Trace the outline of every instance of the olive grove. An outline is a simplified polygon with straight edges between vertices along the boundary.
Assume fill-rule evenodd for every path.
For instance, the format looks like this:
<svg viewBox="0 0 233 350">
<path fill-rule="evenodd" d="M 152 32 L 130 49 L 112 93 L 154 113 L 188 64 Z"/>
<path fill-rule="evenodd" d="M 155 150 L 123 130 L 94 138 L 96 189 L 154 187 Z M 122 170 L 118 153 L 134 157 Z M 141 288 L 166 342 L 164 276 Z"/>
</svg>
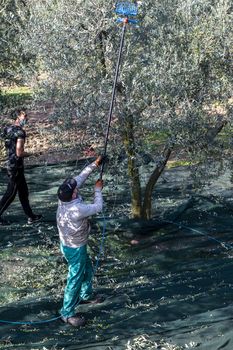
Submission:
<svg viewBox="0 0 233 350">
<path fill-rule="evenodd" d="M 110 143 L 111 156 L 115 159 L 123 152 L 126 156 L 126 162 L 122 164 L 127 168 L 130 184 L 132 217 L 148 219 L 153 215 L 152 198 L 154 187 L 172 155 L 181 156 L 195 164 L 206 164 L 213 159 L 222 160 L 228 154 L 230 147 L 230 129 L 232 121 L 232 66 L 233 10 L 231 0 L 174 0 L 145 0 L 139 4 L 139 25 L 127 27 L 119 80 L 117 89 Z M 55 107 L 53 119 L 57 127 L 70 129 L 77 127 L 92 134 L 97 140 L 102 140 L 105 130 L 113 80 L 120 39 L 121 27 L 116 21 L 114 11 L 114 1 L 92 0 L 36 0 L 27 0 L 29 16 L 21 35 L 21 43 L 26 53 L 36 58 L 29 70 L 25 71 L 28 80 L 37 85 L 37 89 L 40 99 L 48 99 L 53 102 Z M 143 173 L 150 174 L 146 178 Z"/>
</svg>

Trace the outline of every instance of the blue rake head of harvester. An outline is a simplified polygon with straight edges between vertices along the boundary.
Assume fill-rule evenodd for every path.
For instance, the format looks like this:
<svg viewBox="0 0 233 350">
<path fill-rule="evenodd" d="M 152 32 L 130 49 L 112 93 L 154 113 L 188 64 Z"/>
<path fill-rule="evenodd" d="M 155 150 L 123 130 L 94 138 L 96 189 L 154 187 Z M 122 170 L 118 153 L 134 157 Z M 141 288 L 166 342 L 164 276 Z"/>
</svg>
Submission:
<svg viewBox="0 0 233 350">
<path fill-rule="evenodd" d="M 129 1 L 117 1 L 115 8 L 115 13 L 119 15 L 121 15 L 125 17 L 133 16 L 133 17 L 137 16 L 138 12 L 138 8 L 137 4 Z M 138 21 L 135 19 L 133 19 L 129 18 L 128 21 L 130 23 L 136 24 Z M 119 18 L 118 17 L 117 22 L 123 22 L 124 20 L 123 18 Z"/>
<path fill-rule="evenodd" d="M 138 8 L 137 4 L 127 1 L 118 1 L 116 4 L 115 11 L 117 14 L 125 16 L 137 16 L 138 12 Z"/>
</svg>

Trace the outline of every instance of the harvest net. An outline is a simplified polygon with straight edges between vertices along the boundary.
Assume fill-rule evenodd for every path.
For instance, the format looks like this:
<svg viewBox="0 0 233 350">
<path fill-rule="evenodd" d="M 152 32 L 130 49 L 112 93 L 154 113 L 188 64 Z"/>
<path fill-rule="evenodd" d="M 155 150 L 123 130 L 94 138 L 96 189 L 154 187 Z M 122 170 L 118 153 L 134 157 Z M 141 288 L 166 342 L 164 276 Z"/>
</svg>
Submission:
<svg viewBox="0 0 233 350">
<path fill-rule="evenodd" d="M 232 228 L 233 223 L 231 193 L 231 185 L 227 174 L 210 186 L 204 188 L 202 194 L 196 195 L 189 186 L 187 172 L 183 167 L 167 171 L 164 176 L 170 179 L 169 185 L 164 181 L 160 181 L 155 192 L 155 206 L 160 218 L 144 225 L 126 219 L 128 206 L 128 190 L 126 182 L 120 180 L 113 191 L 114 181 L 110 174 L 105 177 L 105 187 L 104 191 L 107 232 L 104 250 L 95 279 L 95 291 L 106 296 L 105 302 L 97 306 L 80 306 L 78 310 L 85 316 L 89 323 L 83 328 L 78 330 L 62 323 L 58 320 L 47 324 L 37 324 L 33 326 L 1 324 L 0 333 L 0 349 L 40 350 L 85 349 L 110 350 L 163 349 L 167 350 L 190 349 L 214 350 L 223 349 L 231 350 L 233 346 L 232 315 L 233 311 L 232 290 L 233 243 Z M 0 227 L 1 241 L 0 320 L 37 321 L 49 319 L 56 316 L 61 305 L 67 270 L 60 253 L 55 218 L 57 202 L 56 195 L 57 187 L 66 176 L 79 172 L 85 164 L 80 162 L 40 167 L 30 167 L 25 170 L 30 190 L 32 206 L 44 215 L 44 220 L 34 226 L 28 226 L 19 203 L 15 201 L 6 214 L 7 219 L 13 222 L 11 226 Z M 93 219 L 90 249 L 93 260 L 97 258 L 104 220 L 102 214 Z M 94 174 L 82 192 L 87 201 L 92 199 L 92 187 L 95 180 Z M 6 173 L 1 169 L 0 180 L 0 194 L 4 191 L 6 180 Z M 186 180 L 187 187 L 184 192 L 180 190 Z M 162 219 L 166 220 L 180 224 L 164 223 Z"/>
</svg>

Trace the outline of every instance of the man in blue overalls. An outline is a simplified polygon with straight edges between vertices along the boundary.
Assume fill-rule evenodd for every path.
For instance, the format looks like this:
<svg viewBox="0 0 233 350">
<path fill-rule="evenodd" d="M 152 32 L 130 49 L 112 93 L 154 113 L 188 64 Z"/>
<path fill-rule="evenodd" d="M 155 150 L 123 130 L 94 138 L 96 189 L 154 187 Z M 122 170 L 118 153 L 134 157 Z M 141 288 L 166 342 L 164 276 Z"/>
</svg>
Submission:
<svg viewBox="0 0 233 350">
<path fill-rule="evenodd" d="M 58 190 L 58 196 L 59 200 L 57 212 L 57 225 L 59 233 L 61 251 L 68 263 L 68 271 L 67 282 L 64 294 L 63 307 L 61 310 L 61 319 L 65 322 L 77 327 L 85 325 L 85 319 L 76 315 L 75 310 L 76 305 L 80 303 L 98 303 L 103 301 L 101 297 L 97 297 L 93 300 L 92 291 L 92 283 L 93 273 L 92 264 L 87 252 L 88 237 L 90 232 L 90 225 L 88 217 L 93 215 L 101 211 L 103 205 L 102 190 L 103 184 L 102 180 L 98 180 L 95 184 L 94 191 L 94 201 L 90 204 L 85 204 L 82 199 L 79 193 L 80 188 L 91 173 L 102 163 L 103 159 L 100 155 L 95 161 L 83 169 L 83 171 L 76 177 L 66 179 Z"/>
</svg>

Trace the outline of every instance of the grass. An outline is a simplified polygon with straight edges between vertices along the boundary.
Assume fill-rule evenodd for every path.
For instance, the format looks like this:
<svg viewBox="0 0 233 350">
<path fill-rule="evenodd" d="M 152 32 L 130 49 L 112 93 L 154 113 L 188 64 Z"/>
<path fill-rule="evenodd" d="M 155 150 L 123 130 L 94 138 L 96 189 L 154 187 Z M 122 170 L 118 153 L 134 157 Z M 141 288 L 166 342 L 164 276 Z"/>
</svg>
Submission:
<svg viewBox="0 0 233 350">
<path fill-rule="evenodd" d="M 2 91 L 4 94 L 9 95 L 13 95 L 17 94 L 24 95 L 32 94 L 32 92 L 31 88 L 30 88 L 26 86 L 14 86 L 16 87 L 3 88 Z"/>
<path fill-rule="evenodd" d="M 194 164 L 195 163 L 187 160 L 170 160 L 172 161 L 168 161 L 167 166 L 168 170 L 169 169 L 182 166 L 184 167 L 185 166 L 190 166 Z"/>
<path fill-rule="evenodd" d="M 25 103 L 26 104 L 32 99 L 32 95 L 33 93 L 31 88 L 24 86 L 16 86 L 18 87 L 14 87 L 2 88 L 0 91 L 0 111 L 3 112 L 8 111 L 6 110 L 14 108 L 23 107 Z"/>
<path fill-rule="evenodd" d="M 160 146 L 164 144 L 168 137 L 168 133 L 159 131 L 154 131 L 146 135 L 146 136 L 144 140 L 145 144 L 146 144 L 147 148 L 152 148 Z"/>
</svg>

